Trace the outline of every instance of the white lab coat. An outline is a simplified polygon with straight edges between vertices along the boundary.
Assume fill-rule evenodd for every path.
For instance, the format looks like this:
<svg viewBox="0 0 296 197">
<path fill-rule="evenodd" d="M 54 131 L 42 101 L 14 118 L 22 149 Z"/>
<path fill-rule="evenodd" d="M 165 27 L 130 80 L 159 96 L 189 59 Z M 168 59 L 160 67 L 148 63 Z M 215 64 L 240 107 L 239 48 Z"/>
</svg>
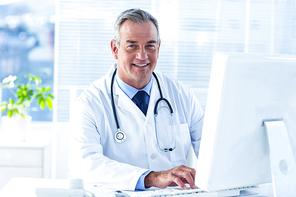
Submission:
<svg viewBox="0 0 296 197">
<path fill-rule="evenodd" d="M 175 150 L 171 152 L 162 152 L 157 144 L 155 131 L 154 108 L 156 102 L 160 97 L 159 91 L 154 76 L 151 92 L 149 104 L 146 117 L 141 111 L 118 86 L 115 80 L 114 85 L 114 100 L 120 128 L 126 135 L 126 141 L 122 143 L 116 142 L 114 138 L 117 129 L 111 105 L 111 96 L 110 91 L 111 77 L 117 64 L 114 65 L 105 76 L 91 84 L 80 96 L 77 101 L 72 136 L 69 143 L 69 161 L 70 177 L 81 178 L 86 182 L 91 182 L 95 184 L 101 184 L 117 189 L 134 190 L 140 176 L 149 169 L 155 171 L 160 171 L 167 170 L 182 164 L 186 165 L 186 159 L 191 143 L 198 156 L 203 118 L 203 111 L 192 91 L 188 88 L 175 80 L 171 79 L 160 73 L 156 73 L 158 77 L 163 94 L 163 97 L 169 101 L 174 111 L 174 116 L 176 127 L 176 138 L 177 142 Z M 159 127 L 159 140 L 162 146 L 170 147 L 174 146 L 174 133 L 165 133 L 163 128 Z M 161 109 L 157 119 L 157 125 L 171 120 L 169 113 L 164 115 Z M 167 132 L 171 132 L 170 126 L 165 126 L 168 128 Z"/>
</svg>

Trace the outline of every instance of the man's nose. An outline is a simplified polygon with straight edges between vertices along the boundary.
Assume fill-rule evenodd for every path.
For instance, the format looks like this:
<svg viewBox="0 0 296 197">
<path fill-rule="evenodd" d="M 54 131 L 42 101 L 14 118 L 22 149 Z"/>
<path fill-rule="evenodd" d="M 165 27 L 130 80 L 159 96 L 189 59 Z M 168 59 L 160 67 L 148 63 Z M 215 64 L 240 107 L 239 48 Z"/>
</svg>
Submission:
<svg viewBox="0 0 296 197">
<path fill-rule="evenodd" d="M 146 52 L 145 48 L 142 48 L 138 50 L 137 55 L 136 54 L 137 59 L 144 60 L 148 58 L 147 51 Z"/>
</svg>

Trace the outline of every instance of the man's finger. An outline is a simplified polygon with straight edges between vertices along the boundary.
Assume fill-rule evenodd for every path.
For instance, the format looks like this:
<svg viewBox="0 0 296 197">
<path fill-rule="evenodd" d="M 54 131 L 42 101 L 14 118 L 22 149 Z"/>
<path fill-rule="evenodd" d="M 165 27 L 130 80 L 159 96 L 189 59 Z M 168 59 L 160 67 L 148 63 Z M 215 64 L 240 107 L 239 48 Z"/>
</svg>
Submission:
<svg viewBox="0 0 296 197">
<path fill-rule="evenodd" d="M 195 188 L 195 169 L 186 167 L 186 166 L 181 165 L 174 169 L 173 173 L 176 177 L 177 175 L 183 183 L 188 183 L 192 189 Z"/>
<path fill-rule="evenodd" d="M 187 173 L 184 178 L 188 184 L 189 184 L 192 189 L 195 188 L 195 184 L 194 180 L 192 176 L 192 174 L 188 173 Z"/>
<path fill-rule="evenodd" d="M 174 179 L 174 183 L 175 183 L 183 189 L 186 190 L 187 188 L 187 187 L 180 178 L 176 177 Z"/>
</svg>

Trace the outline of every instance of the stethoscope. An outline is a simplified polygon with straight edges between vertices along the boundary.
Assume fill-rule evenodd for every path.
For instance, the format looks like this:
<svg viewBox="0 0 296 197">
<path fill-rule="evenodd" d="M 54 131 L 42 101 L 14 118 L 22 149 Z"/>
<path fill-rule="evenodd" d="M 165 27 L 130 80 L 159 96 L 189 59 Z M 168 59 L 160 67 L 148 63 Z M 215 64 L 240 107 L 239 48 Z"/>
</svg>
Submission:
<svg viewBox="0 0 296 197">
<path fill-rule="evenodd" d="M 175 127 L 173 127 L 174 131 L 174 146 L 171 148 L 164 148 L 160 145 L 158 136 L 157 123 L 158 110 L 161 108 L 164 107 L 169 109 L 171 116 L 173 125 L 175 125 L 174 117 L 173 114 L 173 110 L 168 100 L 164 98 L 163 97 L 159 81 L 155 73 L 154 72 L 152 73 L 156 80 L 158 87 L 160 95 L 160 97 L 156 102 L 154 109 L 155 130 L 156 133 L 157 143 L 160 149 L 165 152 L 172 151 L 176 148 L 176 131 Z M 119 143 L 123 143 L 126 139 L 126 134 L 121 130 L 119 125 L 115 107 L 113 92 L 113 86 L 116 73 L 117 69 L 114 70 L 111 81 L 111 101 L 113 113 L 117 128 L 117 131 L 114 136 L 115 140 Z M 168 105 L 166 106 L 162 106 L 158 109 L 158 104 L 162 101 L 163 101 Z"/>
</svg>

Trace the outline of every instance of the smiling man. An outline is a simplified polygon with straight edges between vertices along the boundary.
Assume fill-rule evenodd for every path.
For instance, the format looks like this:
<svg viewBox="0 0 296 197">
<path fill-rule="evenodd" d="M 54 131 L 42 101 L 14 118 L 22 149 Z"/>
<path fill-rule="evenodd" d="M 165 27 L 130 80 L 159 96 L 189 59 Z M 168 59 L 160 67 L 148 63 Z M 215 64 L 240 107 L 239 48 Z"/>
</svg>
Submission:
<svg viewBox="0 0 296 197">
<path fill-rule="evenodd" d="M 154 73 L 161 45 L 157 20 L 147 12 L 140 9 L 129 9 L 120 14 L 115 23 L 114 30 L 114 38 L 111 42 L 111 49 L 116 62 L 104 77 L 92 83 L 78 98 L 76 107 L 77 111 L 73 114 L 76 118 L 73 127 L 73 135 L 70 141 L 69 154 L 69 163 L 70 175 L 74 178 L 81 178 L 86 182 L 91 182 L 95 184 L 102 184 L 116 189 L 141 190 L 152 186 L 162 188 L 169 186 L 179 186 L 184 189 L 188 188 L 184 184 L 188 184 L 194 189 L 195 170 L 186 166 L 186 161 L 189 149 L 192 144 L 197 156 L 198 155 L 203 119 L 203 112 L 198 101 L 191 90 L 179 82 L 160 73 Z"/>
<path fill-rule="evenodd" d="M 119 76 L 125 83 L 138 89 L 141 89 L 147 85 L 151 78 L 152 73 L 156 66 L 157 61 L 159 54 L 160 40 L 158 40 L 158 33 L 155 25 L 150 21 L 141 24 L 135 23 L 131 20 L 127 20 L 123 22 L 120 28 L 119 33 L 121 35 L 119 43 L 114 40 L 111 41 L 111 47 L 114 57 L 117 61 L 118 71 Z"/>
</svg>

